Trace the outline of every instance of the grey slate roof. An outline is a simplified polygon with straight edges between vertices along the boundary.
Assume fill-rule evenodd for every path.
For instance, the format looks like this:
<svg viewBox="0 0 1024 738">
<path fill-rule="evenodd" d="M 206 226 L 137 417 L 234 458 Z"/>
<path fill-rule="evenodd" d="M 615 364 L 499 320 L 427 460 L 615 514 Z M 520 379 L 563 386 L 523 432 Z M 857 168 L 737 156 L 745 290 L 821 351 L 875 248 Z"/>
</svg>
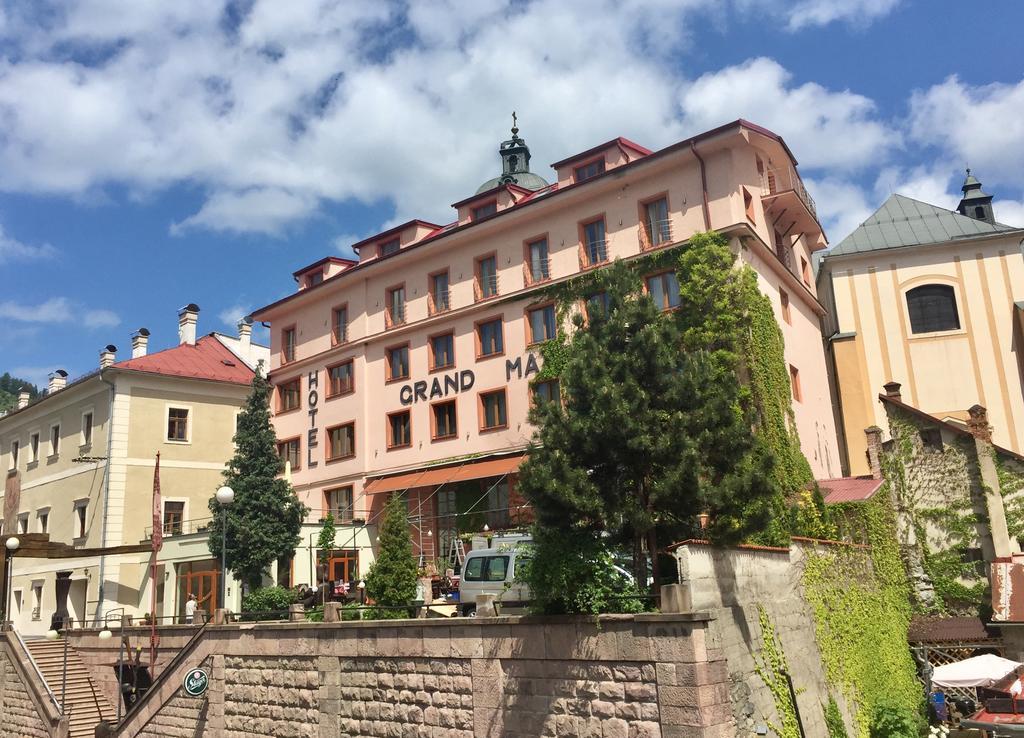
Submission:
<svg viewBox="0 0 1024 738">
<path fill-rule="evenodd" d="M 1021 230 L 1004 224 L 992 224 L 897 194 L 889 197 L 877 211 L 848 236 L 826 253 L 827 257 L 918 245 L 940 243 L 1006 231 L 1010 232 Z"/>
</svg>

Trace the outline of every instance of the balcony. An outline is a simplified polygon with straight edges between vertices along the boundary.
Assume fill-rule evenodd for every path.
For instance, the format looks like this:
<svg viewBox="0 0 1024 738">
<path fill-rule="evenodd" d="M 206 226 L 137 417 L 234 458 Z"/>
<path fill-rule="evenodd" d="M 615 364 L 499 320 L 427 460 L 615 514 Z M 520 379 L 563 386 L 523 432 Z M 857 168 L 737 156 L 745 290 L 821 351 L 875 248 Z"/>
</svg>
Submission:
<svg viewBox="0 0 1024 738">
<path fill-rule="evenodd" d="M 817 221 L 816 207 L 815 202 L 805 188 L 799 175 L 792 168 L 783 168 L 779 169 L 768 169 L 761 174 L 762 198 L 768 198 L 792 192 L 796 195 L 813 217 Z"/>
<path fill-rule="evenodd" d="M 587 269 L 607 262 L 607 239 L 601 239 L 579 244 L 579 261 L 581 270 Z"/>
<path fill-rule="evenodd" d="M 673 243 L 672 225 L 669 219 L 652 221 L 638 224 L 639 240 L 641 251 L 647 251 Z"/>
<path fill-rule="evenodd" d="M 492 298 L 499 294 L 499 288 L 498 277 L 497 273 L 483 277 L 478 275 L 474 282 L 474 301 L 480 301 Z"/>
<path fill-rule="evenodd" d="M 385 327 L 388 329 L 405 324 L 406 318 L 405 303 L 391 307 L 390 305 L 385 312 Z"/>
<path fill-rule="evenodd" d="M 447 289 L 443 290 L 436 290 L 428 292 L 428 314 L 434 315 L 446 312 L 450 310 L 450 290 Z"/>
<path fill-rule="evenodd" d="M 524 279 L 524 283 L 527 287 L 550 280 L 550 265 L 548 257 L 541 259 L 535 259 L 526 261 L 523 265 Z"/>
<path fill-rule="evenodd" d="M 163 522 L 163 534 L 164 538 L 189 535 L 207 532 L 209 525 L 214 518 L 210 517 L 198 518 L 200 519 L 182 520 L 176 519 Z M 148 541 L 152 539 L 153 528 L 150 526 L 144 529 L 145 536 L 143 540 Z"/>
</svg>

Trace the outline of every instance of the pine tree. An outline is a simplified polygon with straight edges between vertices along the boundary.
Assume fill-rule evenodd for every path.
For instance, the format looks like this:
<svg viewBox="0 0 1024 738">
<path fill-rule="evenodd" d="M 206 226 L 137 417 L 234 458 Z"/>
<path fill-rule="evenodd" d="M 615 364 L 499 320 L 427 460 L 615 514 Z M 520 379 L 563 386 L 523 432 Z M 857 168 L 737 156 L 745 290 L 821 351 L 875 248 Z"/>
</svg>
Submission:
<svg viewBox="0 0 1024 738">
<path fill-rule="evenodd" d="M 417 565 L 413 554 L 405 501 L 400 495 L 396 494 L 387 503 L 379 533 L 380 542 L 377 557 L 365 578 L 367 595 L 379 605 L 390 607 L 406 606 L 415 597 L 417 586 Z M 376 617 L 384 619 L 402 618 L 408 616 L 404 610 L 381 609 L 376 612 Z"/>
<path fill-rule="evenodd" d="M 234 501 L 227 509 L 226 559 L 228 568 L 240 578 L 250 591 L 259 588 L 272 563 L 280 558 L 292 556 L 300 541 L 299 531 L 308 510 L 298 499 L 289 483 L 282 478 L 283 462 L 277 452 L 275 433 L 270 421 L 269 403 L 270 383 L 258 370 L 245 406 L 238 417 L 237 430 L 234 438 L 236 451 L 224 474 L 224 484 L 234 490 Z M 209 509 L 213 514 L 208 543 L 211 553 L 219 558 L 222 544 L 221 509 L 214 496 L 210 498 Z"/>
<path fill-rule="evenodd" d="M 682 534 L 693 535 L 699 513 L 708 512 L 717 537 L 734 540 L 762 521 L 743 514 L 745 509 L 774 494 L 770 456 L 752 433 L 752 412 L 737 375 L 733 342 L 723 340 L 720 347 L 704 335 L 705 350 L 686 350 L 685 327 L 675 314 L 665 314 L 642 292 L 639 277 L 627 266 L 617 263 L 595 277 L 607 296 L 607 310 L 588 310 L 587 321 L 576 315 L 572 335 L 563 339 L 560 387 L 563 402 L 535 406 L 530 419 L 538 428 L 527 459 L 520 469 L 520 488 L 533 505 L 542 533 L 561 530 L 573 535 L 583 532 L 632 549 L 634 573 L 639 583 L 647 582 L 647 552 L 658 552 L 659 541 L 670 542 Z M 572 602 L 557 603 L 557 593 L 544 593 L 554 610 L 574 611 Z M 535 560 L 558 566 L 539 547 Z M 660 578 L 656 556 L 652 556 L 656 587 Z"/>
</svg>

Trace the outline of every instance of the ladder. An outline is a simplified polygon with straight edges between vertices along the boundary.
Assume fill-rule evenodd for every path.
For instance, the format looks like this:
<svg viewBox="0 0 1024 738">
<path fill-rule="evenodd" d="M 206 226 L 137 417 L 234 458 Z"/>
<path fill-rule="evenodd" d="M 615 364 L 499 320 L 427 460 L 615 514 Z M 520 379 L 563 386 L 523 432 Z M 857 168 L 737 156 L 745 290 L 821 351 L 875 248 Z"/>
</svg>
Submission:
<svg viewBox="0 0 1024 738">
<path fill-rule="evenodd" d="M 463 541 L 457 535 L 452 538 L 449 549 L 448 556 L 448 563 L 451 568 L 461 571 L 461 568 L 464 563 L 466 555 L 465 547 Z"/>
</svg>

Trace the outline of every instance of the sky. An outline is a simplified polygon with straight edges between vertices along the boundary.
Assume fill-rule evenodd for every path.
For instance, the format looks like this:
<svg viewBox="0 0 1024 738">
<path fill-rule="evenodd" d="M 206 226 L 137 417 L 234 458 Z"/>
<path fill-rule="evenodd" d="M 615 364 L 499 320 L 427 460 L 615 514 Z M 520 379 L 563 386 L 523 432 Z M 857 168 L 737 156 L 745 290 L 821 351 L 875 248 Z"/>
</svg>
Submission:
<svg viewBox="0 0 1024 738">
<path fill-rule="evenodd" d="M 499 172 L 498 144 L 508 136 L 513 109 L 533 155 L 533 170 L 551 180 L 548 164 L 621 134 L 654 150 L 742 116 L 782 135 L 793 150 L 831 242 L 836 244 L 894 192 L 953 209 L 968 164 L 993 196 L 997 220 L 1024 227 L 1024 72 L 1018 31 L 1024 26 L 1024 1 L 998 0 L 982 4 L 933 0 L 490 0 L 412 2 L 321 0 L 77 0 L 0 0 L 0 369 L 41 384 L 56 367 L 78 376 L 96 368 L 100 348 L 112 342 L 128 357 L 131 332 L 142 326 L 151 330 L 150 351 L 177 343 L 177 309 L 191 301 L 200 305 L 199 332 L 232 332 L 238 318 L 295 290 L 290 273 L 327 255 L 350 255 L 351 243 L 413 217 L 446 224 L 455 217 L 450 205 Z"/>
</svg>

